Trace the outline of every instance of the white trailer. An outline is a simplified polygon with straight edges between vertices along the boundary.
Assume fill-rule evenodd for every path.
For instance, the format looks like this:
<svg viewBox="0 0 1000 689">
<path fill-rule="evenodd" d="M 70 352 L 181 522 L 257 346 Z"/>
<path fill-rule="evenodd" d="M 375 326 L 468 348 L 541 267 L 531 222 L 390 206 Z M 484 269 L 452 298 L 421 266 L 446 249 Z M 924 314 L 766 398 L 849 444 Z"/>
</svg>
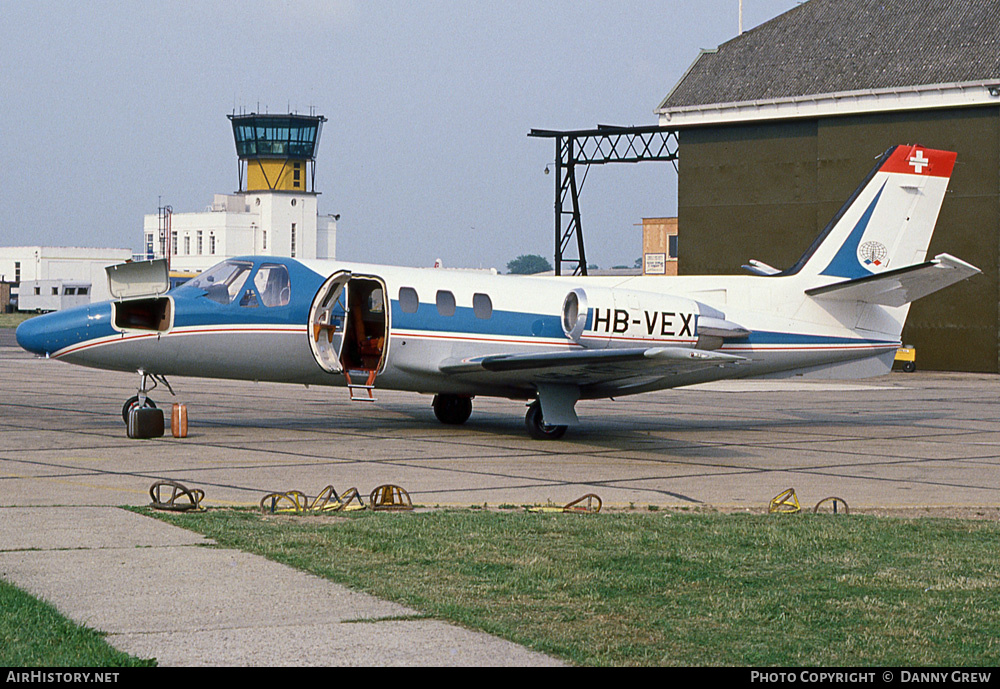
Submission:
<svg viewBox="0 0 1000 689">
<path fill-rule="evenodd" d="M 79 281 L 63 280 L 30 280 L 20 282 L 18 298 L 18 310 L 24 312 L 47 312 L 60 310 L 90 303 L 91 299 L 91 284 Z"/>
</svg>

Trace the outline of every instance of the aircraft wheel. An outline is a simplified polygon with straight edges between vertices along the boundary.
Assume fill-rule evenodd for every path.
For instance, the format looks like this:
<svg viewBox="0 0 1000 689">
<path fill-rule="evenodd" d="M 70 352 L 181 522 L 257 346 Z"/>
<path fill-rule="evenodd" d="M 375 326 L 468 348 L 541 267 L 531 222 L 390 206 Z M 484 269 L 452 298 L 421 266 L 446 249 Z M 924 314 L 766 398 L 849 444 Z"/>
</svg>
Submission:
<svg viewBox="0 0 1000 689">
<path fill-rule="evenodd" d="M 436 416 L 440 422 L 450 425 L 462 425 L 468 420 L 472 412 L 472 401 L 471 397 L 443 394 L 439 394 L 434 397 L 432 405 Z"/>
<path fill-rule="evenodd" d="M 525 418 L 525 423 L 529 433 L 532 438 L 542 440 L 556 440 L 562 438 L 566 432 L 568 427 L 564 425 L 548 425 L 544 423 L 540 403 L 536 401 L 529 406 Z"/>
<path fill-rule="evenodd" d="M 124 404 L 122 410 L 122 416 L 125 423 L 127 424 L 130 411 L 139 406 L 139 396 L 131 396 Z M 151 399 L 147 398 L 142 406 L 146 408 L 156 408 L 155 404 Z"/>
</svg>

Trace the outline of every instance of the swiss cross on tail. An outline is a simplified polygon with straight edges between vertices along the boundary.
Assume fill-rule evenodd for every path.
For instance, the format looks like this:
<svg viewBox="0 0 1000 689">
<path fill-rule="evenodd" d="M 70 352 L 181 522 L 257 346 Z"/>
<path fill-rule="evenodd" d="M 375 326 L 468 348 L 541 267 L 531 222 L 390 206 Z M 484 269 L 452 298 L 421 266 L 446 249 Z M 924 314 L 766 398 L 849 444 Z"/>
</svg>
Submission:
<svg viewBox="0 0 1000 689">
<path fill-rule="evenodd" d="M 919 146 L 899 146 L 881 168 L 883 172 L 902 173 L 925 176 L 942 177 L 950 177 L 955 162 L 956 154 L 951 152 L 929 149 Z"/>
<path fill-rule="evenodd" d="M 913 167 L 915 172 L 918 174 L 922 173 L 923 169 L 929 164 L 929 160 L 924 157 L 924 151 L 918 149 L 915 154 L 909 158 L 909 164 Z"/>
</svg>

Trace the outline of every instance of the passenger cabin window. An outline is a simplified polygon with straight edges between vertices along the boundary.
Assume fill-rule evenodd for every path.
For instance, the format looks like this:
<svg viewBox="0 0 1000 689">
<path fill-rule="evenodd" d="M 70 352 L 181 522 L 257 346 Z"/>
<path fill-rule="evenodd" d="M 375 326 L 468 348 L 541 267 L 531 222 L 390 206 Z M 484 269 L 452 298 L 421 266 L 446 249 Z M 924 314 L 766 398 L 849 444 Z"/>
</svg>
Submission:
<svg viewBox="0 0 1000 689">
<path fill-rule="evenodd" d="M 283 306 L 288 304 L 290 300 L 290 284 L 287 269 L 284 265 L 264 263 L 260 267 L 254 279 L 254 283 L 261 296 L 261 300 L 264 306 L 268 307 Z"/>
<path fill-rule="evenodd" d="M 439 314 L 443 316 L 454 316 L 456 309 L 456 303 L 455 298 L 452 292 L 445 290 L 438 290 L 436 296 L 436 303 Z"/>
<path fill-rule="evenodd" d="M 416 313 L 419 306 L 419 299 L 416 290 L 410 287 L 400 287 L 398 298 L 400 307 L 403 313 Z"/>
<path fill-rule="evenodd" d="M 491 318 L 493 309 L 491 300 L 488 295 L 480 293 L 475 293 L 473 296 L 473 308 L 475 316 L 480 319 L 487 319 Z"/>
</svg>

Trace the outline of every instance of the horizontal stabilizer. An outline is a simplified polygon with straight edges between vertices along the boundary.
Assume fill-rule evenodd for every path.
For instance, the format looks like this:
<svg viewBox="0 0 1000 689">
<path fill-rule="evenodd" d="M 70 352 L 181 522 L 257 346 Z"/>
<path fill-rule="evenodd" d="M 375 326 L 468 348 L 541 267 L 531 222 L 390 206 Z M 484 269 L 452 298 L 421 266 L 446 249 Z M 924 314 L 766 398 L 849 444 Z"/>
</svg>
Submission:
<svg viewBox="0 0 1000 689">
<path fill-rule="evenodd" d="M 700 316 L 697 323 L 697 331 L 698 335 L 717 337 L 725 339 L 746 339 L 751 335 L 751 331 L 740 325 L 727 320 L 704 316 Z"/>
<path fill-rule="evenodd" d="M 930 261 L 855 279 L 806 290 L 806 294 L 817 299 L 837 301 L 856 301 L 893 307 L 899 307 L 982 272 L 978 268 L 947 254 L 940 254 Z"/>
<path fill-rule="evenodd" d="M 770 276 L 779 274 L 781 271 L 767 264 L 757 260 L 750 260 L 748 264 L 744 264 L 742 268 L 753 274 L 763 276 Z"/>
</svg>

